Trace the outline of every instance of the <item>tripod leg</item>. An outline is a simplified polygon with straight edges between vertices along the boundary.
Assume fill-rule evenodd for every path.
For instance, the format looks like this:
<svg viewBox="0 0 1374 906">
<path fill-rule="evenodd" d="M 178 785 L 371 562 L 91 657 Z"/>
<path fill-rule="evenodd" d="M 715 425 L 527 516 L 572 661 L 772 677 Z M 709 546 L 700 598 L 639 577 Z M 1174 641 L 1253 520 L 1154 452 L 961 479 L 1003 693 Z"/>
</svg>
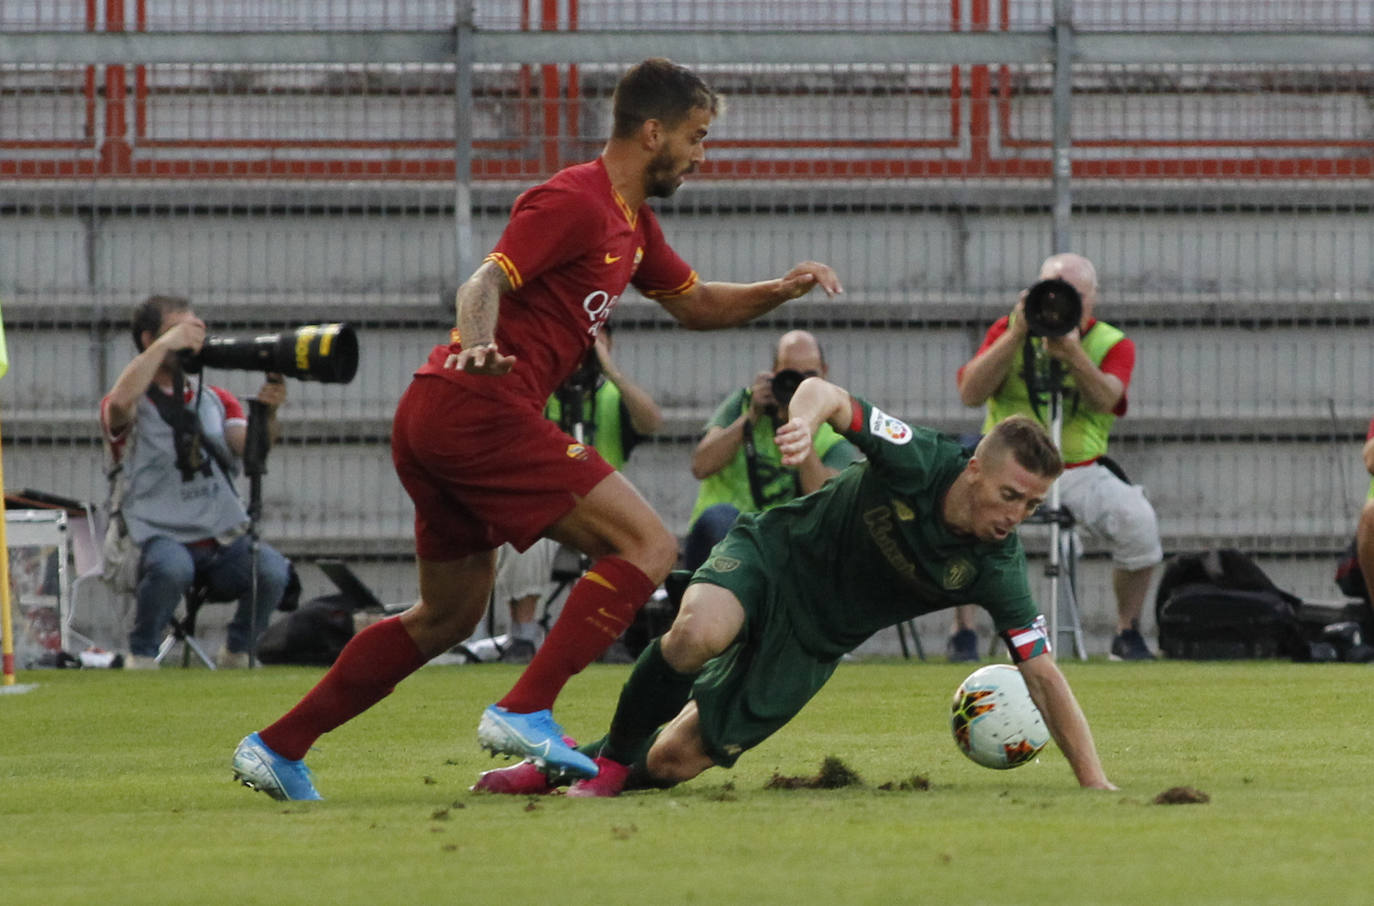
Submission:
<svg viewBox="0 0 1374 906">
<path fill-rule="evenodd" d="M 1077 605 L 1076 586 L 1077 538 L 1075 530 L 1069 528 L 1061 533 L 1062 549 L 1060 559 L 1061 570 L 1064 580 L 1061 584 L 1061 598 L 1069 622 L 1068 631 L 1072 638 L 1075 655 L 1082 661 L 1088 658 L 1079 610 Z"/>
</svg>

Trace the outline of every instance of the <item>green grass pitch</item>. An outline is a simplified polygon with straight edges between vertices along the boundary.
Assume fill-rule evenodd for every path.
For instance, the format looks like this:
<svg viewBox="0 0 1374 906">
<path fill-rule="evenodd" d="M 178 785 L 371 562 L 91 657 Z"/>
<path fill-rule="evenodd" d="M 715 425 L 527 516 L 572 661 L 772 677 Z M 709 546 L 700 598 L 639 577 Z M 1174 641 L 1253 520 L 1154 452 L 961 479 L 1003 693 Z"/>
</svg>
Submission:
<svg viewBox="0 0 1374 906">
<path fill-rule="evenodd" d="M 517 667 L 426 667 L 370 712 L 324 738 L 309 758 L 325 803 L 282 804 L 231 783 L 228 761 L 236 741 L 291 706 L 321 673 L 312 669 L 29 672 L 18 680 L 38 687 L 21 695 L 0 695 L 0 902 L 17 904 L 600 904 L 1171 904 L 1368 903 L 1374 900 L 1369 824 L 1374 805 L 1374 674 L 1369 666 L 1272 663 L 1066 664 L 1065 670 L 1087 713 L 1116 793 L 1080 791 L 1054 745 L 1026 766 L 1005 773 L 980 768 L 957 754 L 947 728 L 950 695 L 970 668 L 947 664 L 885 661 L 845 664 L 803 715 L 730 771 L 714 770 L 672 791 L 636 793 L 604 801 L 489 796 L 467 792 L 478 772 L 495 765 L 474 741 L 477 714 L 514 682 Z M 627 668 L 595 665 L 568 685 L 556 712 L 570 733 L 588 739 L 603 731 Z M 773 775 L 813 775 L 827 755 L 841 758 L 864 782 L 844 789 L 764 789 Z M 1208 793 L 1207 804 L 1156 805 L 1155 794 L 1179 785 Z M 881 790 L 919 776 L 929 789 Z"/>
</svg>

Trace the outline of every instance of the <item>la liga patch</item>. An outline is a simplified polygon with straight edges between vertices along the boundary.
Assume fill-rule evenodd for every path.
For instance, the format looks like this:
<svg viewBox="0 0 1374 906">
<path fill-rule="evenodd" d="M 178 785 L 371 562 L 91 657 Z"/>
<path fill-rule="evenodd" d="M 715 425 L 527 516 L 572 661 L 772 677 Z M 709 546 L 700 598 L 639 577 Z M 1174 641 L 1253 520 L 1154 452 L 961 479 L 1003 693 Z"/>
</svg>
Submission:
<svg viewBox="0 0 1374 906">
<path fill-rule="evenodd" d="M 912 439 L 913 433 L 912 428 L 901 420 L 887 414 L 876 407 L 872 407 L 870 412 L 869 425 L 870 433 L 895 445 L 904 445 Z"/>
</svg>

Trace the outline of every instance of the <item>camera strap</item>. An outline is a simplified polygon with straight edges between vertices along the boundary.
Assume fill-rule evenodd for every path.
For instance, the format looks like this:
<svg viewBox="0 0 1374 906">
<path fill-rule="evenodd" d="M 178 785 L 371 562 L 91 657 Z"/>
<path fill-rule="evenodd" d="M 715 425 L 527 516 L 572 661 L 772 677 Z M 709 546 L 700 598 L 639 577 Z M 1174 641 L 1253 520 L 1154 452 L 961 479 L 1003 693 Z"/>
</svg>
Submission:
<svg viewBox="0 0 1374 906">
<path fill-rule="evenodd" d="M 1036 420 L 1048 425 L 1053 416 L 1053 410 L 1047 414 L 1042 411 L 1042 407 L 1052 404 L 1054 395 L 1064 391 L 1065 368 L 1059 361 L 1041 350 L 1034 336 L 1026 335 L 1023 348 L 1021 378 L 1026 385 L 1028 401 Z M 1076 392 L 1069 395 L 1073 415 L 1077 413 L 1079 396 Z M 1047 374 L 1043 377 L 1039 365 L 1042 358 L 1047 360 Z M 1061 407 L 1066 400 L 1060 399 Z"/>
<path fill-rule="evenodd" d="M 754 437 L 754 422 L 746 417 L 744 424 L 742 441 L 751 496 L 757 510 L 761 511 L 777 501 L 769 499 L 765 489 L 762 467 Z M 789 472 L 793 487 L 793 497 L 802 496 L 801 480 L 798 471 L 792 470 Z M 783 468 L 779 465 L 777 468 L 780 473 Z M 744 405 L 748 405 L 748 399 Z"/>
<path fill-rule="evenodd" d="M 191 481 L 198 474 L 208 477 L 213 476 L 212 461 L 219 465 L 227 479 L 231 472 L 231 465 L 221 450 L 206 438 L 198 415 L 199 403 L 204 391 L 204 380 L 199 382 L 195 406 L 187 407 L 185 400 L 185 375 L 179 367 L 173 370 L 173 391 L 170 397 L 154 386 L 149 387 L 147 395 L 160 416 L 172 429 L 177 468 L 184 482 Z"/>
</svg>

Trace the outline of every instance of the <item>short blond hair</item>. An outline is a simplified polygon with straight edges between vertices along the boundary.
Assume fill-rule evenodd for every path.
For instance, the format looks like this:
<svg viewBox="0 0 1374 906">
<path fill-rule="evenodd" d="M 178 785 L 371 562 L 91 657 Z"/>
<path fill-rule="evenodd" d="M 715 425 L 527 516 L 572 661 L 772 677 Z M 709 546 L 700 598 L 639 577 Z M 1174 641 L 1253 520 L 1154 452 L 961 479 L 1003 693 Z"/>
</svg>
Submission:
<svg viewBox="0 0 1374 906">
<path fill-rule="evenodd" d="M 1044 478 L 1055 479 L 1063 472 L 1064 466 L 1062 458 L 1049 435 L 1039 423 L 1027 416 L 1013 415 L 998 423 L 978 444 L 974 454 L 982 461 L 989 463 L 1000 462 L 1009 452 L 1018 464 L 1031 472 Z"/>
</svg>

